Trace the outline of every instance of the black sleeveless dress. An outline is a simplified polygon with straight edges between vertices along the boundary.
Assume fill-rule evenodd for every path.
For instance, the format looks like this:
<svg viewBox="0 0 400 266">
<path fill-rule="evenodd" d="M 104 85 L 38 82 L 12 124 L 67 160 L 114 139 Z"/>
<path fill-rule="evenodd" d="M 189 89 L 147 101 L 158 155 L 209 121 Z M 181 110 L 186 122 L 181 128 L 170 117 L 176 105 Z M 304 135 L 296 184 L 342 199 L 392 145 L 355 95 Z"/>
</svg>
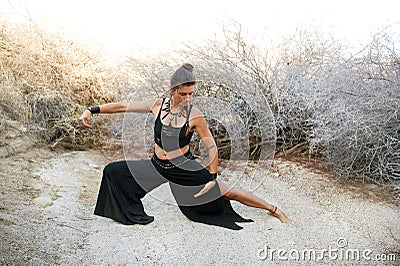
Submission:
<svg viewBox="0 0 400 266">
<path fill-rule="evenodd" d="M 144 209 L 141 199 L 150 191 L 164 183 L 168 182 L 172 193 L 182 213 L 190 220 L 206 224 L 219 226 L 235 230 L 243 229 L 236 222 L 249 222 L 253 220 L 243 218 L 234 211 L 229 201 L 222 197 L 218 184 L 205 194 L 197 198 L 193 197 L 211 180 L 209 171 L 199 164 L 190 151 L 184 155 L 172 160 L 161 160 L 154 154 L 151 159 L 143 160 L 133 160 L 114 162 L 107 165 L 103 171 L 103 176 L 95 209 L 94 214 L 107 217 L 126 225 L 137 224 L 147 224 L 153 221 L 154 217 L 147 214 Z M 170 150 L 182 145 L 190 139 L 192 133 L 187 132 L 189 113 L 187 115 L 187 123 L 181 128 L 167 129 L 161 122 L 160 114 L 165 98 L 155 121 L 155 143 L 159 142 L 166 149 Z"/>
</svg>

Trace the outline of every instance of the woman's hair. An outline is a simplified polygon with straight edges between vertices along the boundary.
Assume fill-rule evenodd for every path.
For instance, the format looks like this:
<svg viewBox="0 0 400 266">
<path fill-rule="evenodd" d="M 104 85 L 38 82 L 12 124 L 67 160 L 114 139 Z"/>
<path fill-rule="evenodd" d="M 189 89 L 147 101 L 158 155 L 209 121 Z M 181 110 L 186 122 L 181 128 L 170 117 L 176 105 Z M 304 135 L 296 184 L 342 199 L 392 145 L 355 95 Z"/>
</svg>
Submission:
<svg viewBox="0 0 400 266">
<path fill-rule="evenodd" d="M 193 71 L 193 67 L 191 64 L 185 63 L 187 64 L 182 65 L 179 69 L 175 71 L 171 78 L 171 88 L 176 88 L 181 85 L 186 86 L 190 86 L 195 84 L 195 76 L 192 71 Z"/>
</svg>

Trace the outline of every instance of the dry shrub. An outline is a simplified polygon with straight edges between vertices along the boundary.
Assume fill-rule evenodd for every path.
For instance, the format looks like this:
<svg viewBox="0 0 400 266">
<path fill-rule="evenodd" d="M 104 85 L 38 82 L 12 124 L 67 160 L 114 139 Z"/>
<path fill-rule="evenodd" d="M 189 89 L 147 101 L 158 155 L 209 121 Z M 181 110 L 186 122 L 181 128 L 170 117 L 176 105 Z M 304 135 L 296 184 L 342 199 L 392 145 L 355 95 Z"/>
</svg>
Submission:
<svg viewBox="0 0 400 266">
<path fill-rule="evenodd" d="M 250 95 L 255 99 L 260 96 L 260 91 L 269 104 L 268 108 L 264 107 L 265 102 L 253 103 L 258 109 L 263 110 L 271 109 L 276 130 L 276 155 L 286 155 L 296 153 L 305 156 L 309 155 L 309 137 L 313 127 L 311 119 L 314 113 L 314 107 L 308 103 L 312 100 L 312 92 L 315 87 L 312 80 L 319 71 L 340 60 L 340 45 L 331 38 L 324 38 L 315 32 L 300 30 L 293 36 L 289 36 L 279 44 L 269 47 L 262 47 L 249 41 L 243 33 L 239 24 L 233 24 L 225 28 L 225 41 L 210 40 L 202 46 L 188 45 L 188 50 L 180 54 L 188 54 L 192 57 L 218 66 L 227 70 L 222 76 L 217 76 L 214 80 L 229 80 L 229 84 L 241 84 L 241 95 Z M 261 127 L 256 122 L 251 125 L 261 131 L 269 130 Z M 252 95 L 250 88 L 256 88 L 257 93 Z"/>
<path fill-rule="evenodd" d="M 110 133 L 104 133 L 100 126 L 92 131 L 93 137 L 88 137 L 88 130 L 81 129 L 77 121 L 79 115 L 87 106 L 107 102 L 113 100 L 118 91 L 116 90 L 117 82 L 115 76 L 111 70 L 102 66 L 99 55 L 88 49 L 84 49 L 82 45 L 67 39 L 61 35 L 53 35 L 44 32 L 38 27 L 32 24 L 11 25 L 2 21 L 0 35 L 0 69 L 1 73 L 0 84 L 0 98 L 2 103 L 0 107 L 7 115 L 9 119 L 19 120 L 29 126 L 29 131 L 35 133 L 46 142 L 70 148 L 82 148 L 99 144 Z"/>
<path fill-rule="evenodd" d="M 245 77 L 261 90 L 269 101 L 275 120 L 277 132 L 277 150 L 280 154 L 299 153 L 305 156 L 310 155 L 322 156 L 338 174 L 346 178 L 359 179 L 377 183 L 398 182 L 400 177 L 399 145 L 399 108 L 400 104 L 399 73 L 398 37 L 395 32 L 385 31 L 376 35 L 369 45 L 355 56 L 350 56 L 340 43 L 329 37 L 325 38 L 316 32 L 300 31 L 274 49 L 275 56 L 245 40 L 240 28 L 226 32 L 226 42 L 209 41 L 207 45 L 199 46 L 190 45 L 185 53 L 198 59 L 215 64 L 227 69 L 237 69 L 231 73 L 227 72 L 222 80 L 227 79 L 234 83 Z"/>
<path fill-rule="evenodd" d="M 399 88 L 400 82 L 400 61 L 396 47 L 398 40 L 394 34 L 385 31 L 376 35 L 370 44 L 356 57 L 350 59 L 338 66 L 321 72 L 316 80 L 320 90 L 314 95 L 316 111 L 313 117 L 314 127 L 312 134 L 312 145 L 318 149 L 339 174 L 347 178 L 353 178 L 381 183 L 389 181 L 400 182 L 400 92 Z"/>
</svg>

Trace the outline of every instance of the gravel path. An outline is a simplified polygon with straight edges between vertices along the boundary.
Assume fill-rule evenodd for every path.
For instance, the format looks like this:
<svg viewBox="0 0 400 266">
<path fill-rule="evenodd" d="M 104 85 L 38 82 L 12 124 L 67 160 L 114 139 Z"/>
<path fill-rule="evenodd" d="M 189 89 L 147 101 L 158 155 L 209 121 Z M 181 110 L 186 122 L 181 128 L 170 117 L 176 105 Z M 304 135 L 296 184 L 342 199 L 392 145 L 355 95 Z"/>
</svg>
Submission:
<svg viewBox="0 0 400 266">
<path fill-rule="evenodd" d="M 171 265 L 179 264 L 212 265 L 326 265 L 338 264 L 369 265 L 400 265 L 400 209 L 381 188 L 337 180 L 328 174 L 311 169 L 302 163 L 279 160 L 275 160 L 273 168 L 261 172 L 267 177 L 254 193 L 284 209 L 294 223 L 285 226 L 265 211 L 255 209 L 233 202 L 234 209 L 244 217 L 252 219 L 256 222 L 242 224 L 243 230 L 236 231 L 192 222 L 185 218 L 176 205 L 158 200 L 160 194 L 168 198 L 169 189 L 165 184 L 144 198 L 145 212 L 155 216 L 155 221 L 148 225 L 125 226 L 92 214 L 101 178 L 102 169 L 108 162 L 122 157 L 118 154 L 105 156 L 101 151 L 56 153 L 41 149 L 34 149 L 14 157 L 3 158 L 0 164 L 1 196 L 0 217 L 0 264 L 15 265 Z M 248 182 L 245 177 L 239 186 L 246 188 Z"/>
</svg>

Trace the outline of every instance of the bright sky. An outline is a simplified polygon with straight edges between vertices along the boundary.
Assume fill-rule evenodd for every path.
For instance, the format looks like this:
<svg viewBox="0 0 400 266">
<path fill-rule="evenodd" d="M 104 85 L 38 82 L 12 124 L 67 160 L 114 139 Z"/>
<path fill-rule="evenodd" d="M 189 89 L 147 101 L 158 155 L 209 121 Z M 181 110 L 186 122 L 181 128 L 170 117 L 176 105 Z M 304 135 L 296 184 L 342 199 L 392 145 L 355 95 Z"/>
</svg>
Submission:
<svg viewBox="0 0 400 266">
<path fill-rule="evenodd" d="M 110 1 L 92 0 L 0 0 L 0 15 L 7 18 L 11 17 L 19 19 L 29 16 L 40 24 L 53 30 L 64 31 L 76 38 L 86 41 L 101 44 L 106 51 L 117 55 L 132 52 L 133 47 L 142 46 L 155 51 L 166 49 L 176 42 L 189 41 L 198 41 L 220 35 L 225 22 L 232 18 L 241 24 L 243 30 L 251 37 L 266 35 L 276 37 L 294 32 L 298 25 L 313 25 L 325 33 L 330 33 L 336 36 L 356 43 L 368 40 L 371 34 L 388 25 L 397 23 L 396 27 L 400 27 L 400 17 L 396 4 L 397 0 L 296 0 L 248 0 L 244 1 L 220 0 L 199 0 L 195 1 L 183 0 L 114 0 Z"/>
</svg>

